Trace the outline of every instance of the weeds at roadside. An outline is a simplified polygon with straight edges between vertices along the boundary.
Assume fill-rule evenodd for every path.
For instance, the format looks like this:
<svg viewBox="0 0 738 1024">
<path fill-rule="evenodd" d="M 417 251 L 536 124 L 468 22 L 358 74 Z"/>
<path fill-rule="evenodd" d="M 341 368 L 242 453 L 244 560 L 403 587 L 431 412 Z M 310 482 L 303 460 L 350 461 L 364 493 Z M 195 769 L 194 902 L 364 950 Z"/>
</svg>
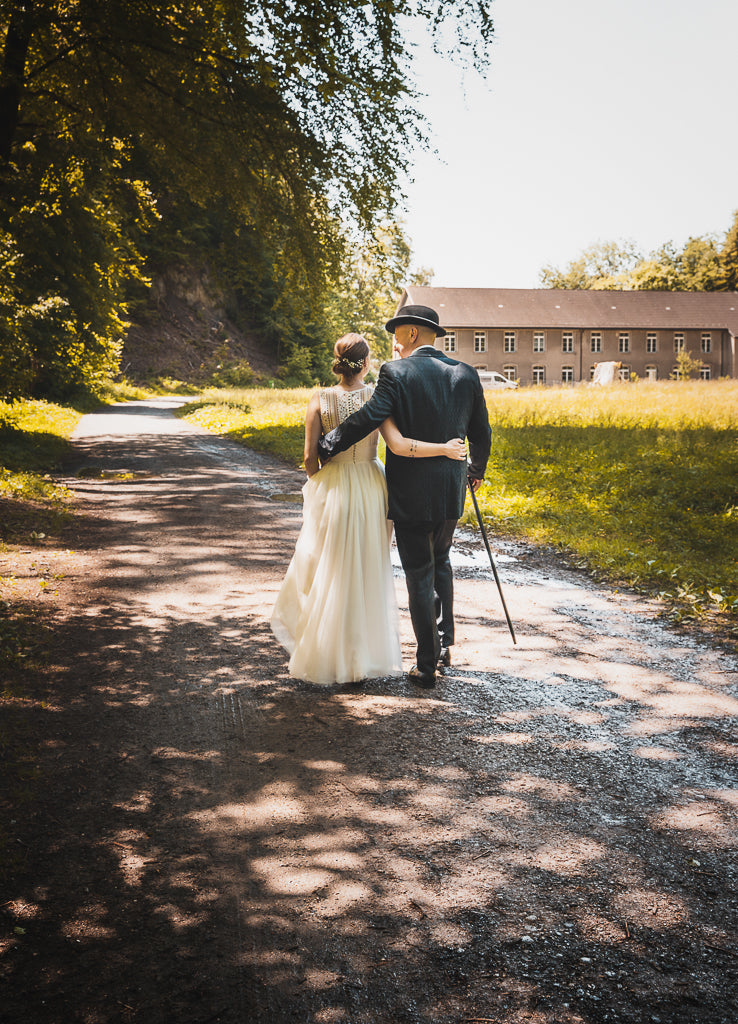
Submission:
<svg viewBox="0 0 738 1024">
<path fill-rule="evenodd" d="M 99 397 L 103 404 L 114 402 L 120 402 L 142 400 L 151 396 L 152 391 L 139 385 L 132 383 L 124 378 L 120 380 L 107 382 Z"/>
<path fill-rule="evenodd" d="M 0 540 L 7 542 L 15 540 L 27 542 L 41 535 L 56 532 L 65 520 L 71 492 L 52 478 L 51 473 L 59 468 L 70 451 L 68 439 L 81 415 L 78 411 L 49 403 L 28 401 L 0 404 Z"/>
<path fill-rule="evenodd" d="M 136 397 L 144 397 L 147 395 L 173 395 L 192 396 L 201 394 L 202 388 L 193 383 L 184 381 L 165 375 L 163 376 L 158 376 L 147 379 L 145 389 L 141 395 Z"/>
</svg>

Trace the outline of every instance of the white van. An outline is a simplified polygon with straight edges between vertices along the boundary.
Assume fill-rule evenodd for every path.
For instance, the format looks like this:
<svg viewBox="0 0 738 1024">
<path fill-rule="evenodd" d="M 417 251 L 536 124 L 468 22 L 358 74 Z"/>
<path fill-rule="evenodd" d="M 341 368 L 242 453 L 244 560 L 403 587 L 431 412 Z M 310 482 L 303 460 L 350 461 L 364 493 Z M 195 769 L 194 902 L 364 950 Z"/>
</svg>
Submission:
<svg viewBox="0 0 738 1024">
<path fill-rule="evenodd" d="M 517 381 L 510 380 L 500 373 L 496 371 L 478 371 L 480 380 L 484 389 L 515 389 L 519 386 Z"/>
</svg>

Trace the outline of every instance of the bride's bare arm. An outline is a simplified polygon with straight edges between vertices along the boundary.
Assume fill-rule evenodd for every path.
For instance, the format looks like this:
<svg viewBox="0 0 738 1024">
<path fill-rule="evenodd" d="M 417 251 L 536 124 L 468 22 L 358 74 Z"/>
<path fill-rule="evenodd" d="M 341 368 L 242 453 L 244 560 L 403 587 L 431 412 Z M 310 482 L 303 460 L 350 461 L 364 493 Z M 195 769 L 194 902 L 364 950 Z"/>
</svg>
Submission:
<svg viewBox="0 0 738 1024">
<path fill-rule="evenodd" d="M 402 435 L 391 417 L 381 424 L 379 429 L 387 445 L 393 453 L 400 456 L 421 458 L 443 456 L 453 460 L 464 460 L 467 456 L 466 444 L 463 439 L 455 438 L 443 443 L 426 442 L 413 439 L 407 439 Z"/>
<path fill-rule="evenodd" d="M 322 434 L 322 427 L 320 415 L 320 394 L 316 391 L 311 397 L 306 412 L 305 429 L 304 464 L 308 478 L 317 473 L 320 468 L 318 453 L 318 442 Z"/>
</svg>

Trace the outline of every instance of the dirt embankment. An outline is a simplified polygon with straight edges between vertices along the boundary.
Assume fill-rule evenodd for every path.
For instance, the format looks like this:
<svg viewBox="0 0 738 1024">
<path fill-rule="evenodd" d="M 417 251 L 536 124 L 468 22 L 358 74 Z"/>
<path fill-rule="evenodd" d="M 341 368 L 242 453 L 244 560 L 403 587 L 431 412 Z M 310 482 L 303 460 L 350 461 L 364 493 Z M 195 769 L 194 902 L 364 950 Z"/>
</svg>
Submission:
<svg viewBox="0 0 738 1024">
<path fill-rule="evenodd" d="M 66 576 L 45 589 L 54 610 L 51 664 L 28 680 L 33 699 L 8 704 L 16 731 L 38 748 L 33 781 L 3 813 L 6 841 L 20 852 L 3 884 L 0 972 L 0 1019 L 48 1024 L 94 1022 L 303 1024 L 582 1024 L 733 1024 L 738 1016 L 735 852 L 738 677 L 735 657 L 666 630 L 647 601 L 595 587 L 582 576 L 542 565 L 525 548 L 498 548 L 502 581 L 519 640 L 512 647 L 490 575 L 467 538 L 456 549 L 458 641 L 452 667 L 435 692 L 420 694 L 402 679 L 323 689 L 292 682 L 266 623 L 299 528 L 301 475 L 176 421 L 162 402 L 136 404 L 84 419 L 78 440 L 77 512 L 66 539 Z M 397 575 L 405 658 L 413 658 L 403 579 Z"/>
<path fill-rule="evenodd" d="M 160 376 L 179 380 L 200 382 L 209 378 L 219 366 L 246 361 L 255 372 L 265 377 L 274 376 L 277 370 L 276 355 L 257 332 L 238 325 L 228 316 L 225 299 L 204 267 L 172 267 L 154 280 L 148 307 L 139 311 L 125 338 L 121 361 L 121 372 L 130 380 L 141 382 Z"/>
</svg>

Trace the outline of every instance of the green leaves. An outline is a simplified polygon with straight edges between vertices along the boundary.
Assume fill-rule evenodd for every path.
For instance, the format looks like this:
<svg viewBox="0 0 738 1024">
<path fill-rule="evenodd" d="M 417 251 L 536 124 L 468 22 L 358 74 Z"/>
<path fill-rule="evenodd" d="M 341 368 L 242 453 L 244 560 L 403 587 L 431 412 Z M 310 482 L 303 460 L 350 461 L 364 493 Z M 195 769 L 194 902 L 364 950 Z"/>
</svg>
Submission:
<svg viewBox="0 0 738 1024">
<path fill-rule="evenodd" d="M 142 278 L 142 258 L 133 241 L 154 213 L 151 199 L 142 183 L 124 176 L 126 154 L 120 143 L 94 147 L 94 153 L 79 152 L 78 140 L 64 135 L 35 146 L 26 146 L 13 167 L 5 168 L 4 193 L 0 211 L 4 228 L 0 234 L 0 259 L 6 270 L 0 295 L 0 399 L 29 395 L 63 399 L 82 391 L 97 393 L 116 369 L 125 328 L 126 296 L 131 282 Z"/>
<path fill-rule="evenodd" d="M 590 247 L 563 270 L 548 266 L 541 269 L 540 278 L 543 287 L 567 289 L 711 291 L 737 287 L 738 250 L 735 245 L 738 234 L 738 212 L 733 226 L 727 235 L 722 250 L 718 250 L 718 239 L 712 236 L 692 237 L 680 251 L 670 241 L 645 258 L 631 243 L 603 242 Z"/>
<path fill-rule="evenodd" d="M 95 390 L 116 365 L 127 318 L 127 301 L 144 275 L 142 252 L 160 258 L 163 249 L 145 238 L 157 230 L 157 205 L 176 225 L 192 209 L 218 231 L 197 254 L 201 262 L 226 264 L 230 253 L 240 266 L 232 275 L 241 317 L 268 334 L 289 360 L 293 346 L 314 348 L 324 290 L 337 276 L 348 238 L 367 237 L 392 214 L 404 165 L 422 136 L 411 80 L 413 19 L 427 22 L 444 50 L 483 68 L 493 31 L 487 3 L 480 0 L 336 0 L 263 3 L 259 0 L 182 0 L 153 4 L 115 0 L 40 0 L 22 5 L 0 0 L 5 45 L 0 58 L 0 257 L 13 269 L 0 297 L 0 364 L 6 397 L 27 393 L 63 396 L 79 387 Z M 191 249 L 194 235 L 184 224 L 180 240 Z M 310 369 L 318 371 L 320 358 L 313 352 Z M 296 323 L 312 325 L 295 336 Z"/>
<path fill-rule="evenodd" d="M 384 329 L 384 324 L 393 314 L 401 288 L 407 282 L 410 268 L 411 251 L 401 224 L 389 222 L 379 226 L 368 239 L 351 244 L 347 239 L 347 251 L 341 265 L 341 271 L 327 295 L 325 303 L 326 332 L 332 344 L 345 333 L 355 331 L 362 334 L 370 344 L 374 356 L 383 360 L 391 356 L 391 338 Z"/>
</svg>

